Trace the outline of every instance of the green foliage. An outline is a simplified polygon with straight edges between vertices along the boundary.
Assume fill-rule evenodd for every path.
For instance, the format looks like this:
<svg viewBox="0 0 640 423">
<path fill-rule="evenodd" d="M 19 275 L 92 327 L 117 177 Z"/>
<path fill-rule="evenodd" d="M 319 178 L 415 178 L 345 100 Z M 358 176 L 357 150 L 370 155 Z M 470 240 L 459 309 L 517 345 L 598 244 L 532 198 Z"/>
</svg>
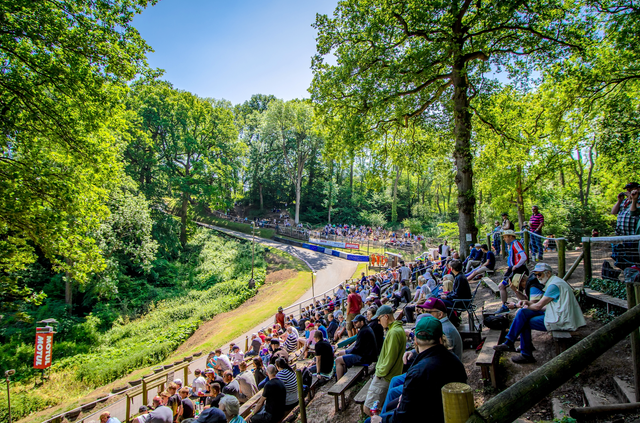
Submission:
<svg viewBox="0 0 640 423">
<path fill-rule="evenodd" d="M 402 223 L 403 227 L 407 229 L 413 234 L 422 234 L 423 232 L 423 225 L 420 219 L 414 218 L 407 218 L 402 221 Z"/>
<path fill-rule="evenodd" d="M 586 282 L 585 285 L 589 288 L 620 299 L 626 299 L 626 287 L 624 282 L 615 280 L 606 279 L 592 278 L 591 280 Z"/>
</svg>

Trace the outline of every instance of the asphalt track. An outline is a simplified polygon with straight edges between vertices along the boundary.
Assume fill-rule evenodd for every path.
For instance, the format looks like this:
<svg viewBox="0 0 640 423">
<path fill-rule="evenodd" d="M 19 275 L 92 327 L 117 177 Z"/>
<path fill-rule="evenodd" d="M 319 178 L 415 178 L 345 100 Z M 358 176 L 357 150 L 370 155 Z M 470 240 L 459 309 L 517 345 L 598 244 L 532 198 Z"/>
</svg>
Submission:
<svg viewBox="0 0 640 423">
<path fill-rule="evenodd" d="M 256 237 L 255 242 L 284 251 L 305 261 L 317 274 L 314 280 L 314 290 L 317 295 L 330 290 L 351 277 L 357 268 L 358 263 L 351 261 L 302 248 L 293 246 L 262 238 Z M 124 423 L 126 416 L 126 396 L 120 400 L 106 407 L 93 412 L 77 422 L 99 422 L 99 415 L 104 411 L 109 411 L 112 417 L 116 417 Z M 245 337 L 250 335 L 267 326 L 273 324 L 273 318 L 270 318 L 232 341 L 244 347 Z M 204 369 L 207 354 L 204 354 L 189 365 L 190 375 L 190 382 L 195 369 Z M 219 227 L 213 227 L 218 231 L 223 232 L 241 238 L 251 240 L 251 235 Z M 141 396 L 134 398 L 131 407 L 131 413 L 136 414 L 139 407 L 143 405 Z M 309 288 L 295 303 L 312 298 L 311 280 L 309 280 Z M 157 394 L 154 389 L 149 392 L 149 401 Z M 182 370 L 175 376 L 182 379 Z M 283 307 L 289 306 L 283 303 Z"/>
</svg>

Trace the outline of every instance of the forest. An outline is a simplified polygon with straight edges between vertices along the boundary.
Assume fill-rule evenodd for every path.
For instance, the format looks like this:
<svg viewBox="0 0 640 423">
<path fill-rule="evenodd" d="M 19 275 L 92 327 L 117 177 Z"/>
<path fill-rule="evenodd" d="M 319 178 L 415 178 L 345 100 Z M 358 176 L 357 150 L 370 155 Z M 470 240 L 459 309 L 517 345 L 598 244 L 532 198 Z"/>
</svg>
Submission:
<svg viewBox="0 0 640 423">
<path fill-rule="evenodd" d="M 573 245 L 596 228 L 601 235 L 613 234 L 615 218 L 609 212 L 626 183 L 640 178 L 640 66 L 640 8 L 630 0 L 515 1 L 341 1 L 332 16 L 316 16 L 317 54 L 310 61 L 314 76 L 308 98 L 287 100 L 259 92 L 239 105 L 177 89 L 146 61 L 150 47 L 131 24 L 132 17 L 157 1 L 137 0 L 46 2 L 4 1 L 0 32 L 0 123 L 4 134 L 0 157 L 0 367 L 18 369 L 17 380 L 32 381 L 33 333 L 37 321 L 49 317 L 60 321 L 54 353 L 57 368 L 70 370 L 75 378 L 95 387 L 164 357 L 203 321 L 249 298 L 250 245 L 203 231 L 194 224 L 216 210 L 224 212 L 241 207 L 249 218 L 264 216 L 275 207 L 285 210 L 295 222 L 319 228 L 327 224 L 370 225 L 448 239 L 465 251 L 468 244 L 484 238 L 504 211 L 522 228 L 535 204 L 545 216 L 545 233 L 568 237 Z M 130 353 L 146 340 L 132 335 L 149 332 L 167 318 L 177 323 L 143 356 Z M 198 316 L 188 315 L 181 298 L 203 300 Z M 258 249 L 258 282 L 263 281 L 267 267 Z M 49 404 L 36 402 L 22 408 L 22 417 Z"/>
</svg>

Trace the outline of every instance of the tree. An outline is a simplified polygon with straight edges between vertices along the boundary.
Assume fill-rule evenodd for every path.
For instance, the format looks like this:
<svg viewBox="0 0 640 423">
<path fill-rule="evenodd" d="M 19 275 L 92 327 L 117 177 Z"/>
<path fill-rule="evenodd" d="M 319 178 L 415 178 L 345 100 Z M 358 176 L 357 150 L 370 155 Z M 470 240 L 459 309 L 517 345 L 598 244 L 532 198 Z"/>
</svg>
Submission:
<svg viewBox="0 0 640 423">
<path fill-rule="evenodd" d="M 285 102 L 281 100 L 275 100 L 270 102 L 264 116 L 261 128 L 262 136 L 275 140 L 281 149 L 281 156 L 290 182 L 295 188 L 295 222 L 299 224 L 300 202 L 303 177 L 306 163 L 320 147 L 322 140 L 314 126 L 314 120 L 313 108 L 310 104 L 297 100 Z"/>
<path fill-rule="evenodd" d="M 340 109 L 349 109 L 361 113 L 369 127 L 381 131 L 397 126 L 419 126 L 436 121 L 444 115 L 450 118 L 455 146 L 453 154 L 457 171 L 458 202 L 461 251 L 468 251 L 468 244 L 476 241 L 475 210 L 476 197 L 474 192 L 471 144 L 472 128 L 471 97 L 483 89 L 483 74 L 493 67 L 505 66 L 513 72 L 530 69 L 532 63 L 546 64 L 573 50 L 577 50 L 592 21 L 591 17 L 573 5 L 559 0 L 526 2 L 518 0 L 474 2 L 470 0 L 433 1 L 413 0 L 374 0 L 366 2 L 347 0 L 340 2 L 332 18 L 318 14 L 315 26 L 319 32 L 317 49 L 318 53 L 313 59 L 314 81 L 311 89 L 313 98 L 321 107 L 318 114 L 330 117 Z M 323 56 L 333 53 L 337 58 L 337 66 L 324 63 Z M 472 241 L 466 241 L 466 234 L 472 234 Z"/>
<path fill-rule="evenodd" d="M 157 155 L 160 169 L 168 178 L 170 193 L 178 200 L 181 223 L 180 241 L 183 246 L 187 243 L 187 224 L 189 205 L 192 200 L 215 205 L 230 204 L 232 199 L 230 192 L 236 186 L 240 159 L 244 152 L 243 146 L 238 139 L 238 134 L 233 122 L 233 112 L 227 104 L 219 104 L 214 101 L 200 98 L 190 93 L 173 89 L 168 82 L 147 81 L 136 85 L 129 106 L 142 117 L 142 125 L 149 133 Z"/>
</svg>

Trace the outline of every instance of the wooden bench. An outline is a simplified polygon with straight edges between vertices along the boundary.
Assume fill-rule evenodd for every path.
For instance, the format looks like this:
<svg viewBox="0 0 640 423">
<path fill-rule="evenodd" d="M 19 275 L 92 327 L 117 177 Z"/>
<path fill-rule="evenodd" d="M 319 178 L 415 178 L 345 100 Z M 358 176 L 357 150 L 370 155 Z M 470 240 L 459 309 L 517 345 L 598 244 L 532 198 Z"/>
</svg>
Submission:
<svg viewBox="0 0 640 423">
<path fill-rule="evenodd" d="M 259 391 L 253 396 L 243 404 L 242 404 L 240 408 L 239 415 L 245 418 L 251 413 L 251 409 L 258 401 L 262 396 L 263 389 L 262 391 L 262 389 Z"/>
<path fill-rule="evenodd" d="M 363 413 L 364 415 L 364 404 L 366 400 L 369 388 L 372 382 L 373 378 L 370 378 L 367 382 L 360 390 L 355 397 L 354 400 L 355 403 L 360 405 L 362 415 Z"/>
<path fill-rule="evenodd" d="M 358 379 L 364 375 L 366 369 L 362 366 L 354 366 L 348 370 L 346 374 L 335 384 L 329 389 L 328 394 L 334 396 L 335 406 L 335 412 L 337 412 L 346 409 L 346 402 L 345 393 Z M 342 400 L 342 408 L 340 408 L 340 397 Z"/>
<path fill-rule="evenodd" d="M 555 350 L 556 355 L 560 354 L 570 347 L 573 344 L 572 339 L 572 334 L 568 331 L 564 331 L 556 330 L 551 332 L 551 334 L 554 342 Z"/>
<path fill-rule="evenodd" d="M 493 388 L 497 388 L 497 367 L 499 360 L 500 353 L 494 350 L 492 346 L 502 343 L 504 336 L 504 331 L 496 330 L 490 329 L 484 342 L 483 346 L 476 360 L 476 365 L 480 367 L 483 379 L 490 381 Z"/>
<path fill-rule="evenodd" d="M 499 296 L 500 294 L 499 288 L 497 284 L 489 278 L 488 277 L 484 277 L 481 281 L 483 283 L 492 291 L 495 296 Z"/>
<path fill-rule="evenodd" d="M 588 288 L 584 288 L 584 291 L 587 297 L 605 303 L 607 308 L 607 312 L 610 312 L 610 306 L 615 306 L 626 310 L 628 309 L 628 305 L 627 301 L 622 299 L 616 298 L 611 296 Z"/>
</svg>

